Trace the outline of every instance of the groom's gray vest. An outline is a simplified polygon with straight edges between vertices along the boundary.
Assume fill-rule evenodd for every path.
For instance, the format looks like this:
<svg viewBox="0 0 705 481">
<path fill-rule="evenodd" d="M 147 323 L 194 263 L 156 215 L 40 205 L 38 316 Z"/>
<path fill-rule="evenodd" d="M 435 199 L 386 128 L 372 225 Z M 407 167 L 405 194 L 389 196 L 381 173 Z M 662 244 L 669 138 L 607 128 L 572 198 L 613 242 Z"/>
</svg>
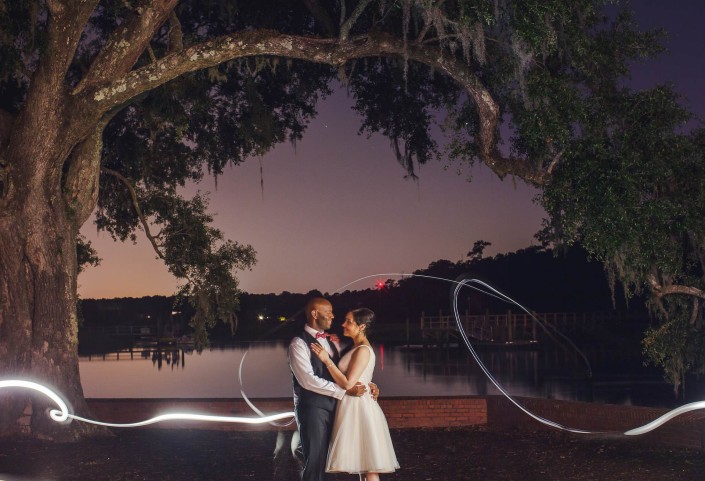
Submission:
<svg viewBox="0 0 705 481">
<path fill-rule="evenodd" d="M 297 403 L 303 405 L 313 405 L 327 410 L 334 411 L 336 407 L 336 399 L 332 397 L 316 393 L 303 388 L 298 382 L 295 376 L 292 375 L 294 391 L 298 400 Z M 313 374 L 318 377 L 334 382 L 332 377 L 323 363 L 311 351 L 311 362 L 313 369 Z M 307 346 L 312 343 L 317 342 L 315 338 L 304 330 L 298 337 L 304 340 Z M 333 360 L 337 365 L 338 355 L 335 345 L 331 342 L 329 342 L 334 354 Z"/>
</svg>

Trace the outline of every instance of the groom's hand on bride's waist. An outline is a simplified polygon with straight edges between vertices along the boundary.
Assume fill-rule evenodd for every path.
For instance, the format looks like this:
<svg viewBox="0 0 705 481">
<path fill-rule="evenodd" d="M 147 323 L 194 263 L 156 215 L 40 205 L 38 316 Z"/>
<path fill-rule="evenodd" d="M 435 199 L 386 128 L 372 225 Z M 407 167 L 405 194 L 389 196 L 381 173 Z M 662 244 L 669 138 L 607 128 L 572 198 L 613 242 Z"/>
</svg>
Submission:
<svg viewBox="0 0 705 481">
<path fill-rule="evenodd" d="M 347 390 L 346 389 L 346 394 L 352 396 L 358 397 L 364 395 L 367 390 L 367 386 L 359 382 L 352 387 Z"/>
<path fill-rule="evenodd" d="M 377 401 L 378 397 L 379 397 L 380 391 L 378 387 L 375 383 L 371 382 L 370 381 L 369 386 L 370 392 L 373 398 L 373 400 Z"/>
<path fill-rule="evenodd" d="M 364 395 L 368 390 L 368 386 L 367 386 L 359 382 L 345 392 L 348 395 L 358 397 Z M 376 402 L 380 392 L 378 387 L 375 383 L 369 382 L 369 391 L 371 396 Z"/>
</svg>

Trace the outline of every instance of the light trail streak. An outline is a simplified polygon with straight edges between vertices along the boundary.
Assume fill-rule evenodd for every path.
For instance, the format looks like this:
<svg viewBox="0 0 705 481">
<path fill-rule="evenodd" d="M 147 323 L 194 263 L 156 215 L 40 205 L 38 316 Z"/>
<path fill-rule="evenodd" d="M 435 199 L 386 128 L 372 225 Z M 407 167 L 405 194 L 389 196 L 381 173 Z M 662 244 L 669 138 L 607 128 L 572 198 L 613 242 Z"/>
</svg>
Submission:
<svg viewBox="0 0 705 481">
<path fill-rule="evenodd" d="M 238 373 L 239 382 L 241 387 L 240 393 L 247 405 L 257 414 L 262 418 L 266 417 L 264 413 L 260 410 L 251 402 L 247 396 L 244 391 L 244 384 L 242 378 L 242 370 L 244 363 L 246 357 L 249 351 L 248 349 L 244 354 L 240 362 Z M 291 425 L 295 420 L 292 413 L 291 419 L 285 423 L 276 423 L 268 420 L 269 424 L 280 427 L 285 427 Z"/>
<path fill-rule="evenodd" d="M 606 434 L 608 432 L 592 431 L 567 427 L 533 413 L 516 400 L 501 386 L 481 360 L 472 345 L 462 325 L 458 308 L 458 298 L 459 292 L 463 287 L 467 287 L 495 298 L 515 305 L 530 316 L 548 333 L 546 326 L 531 312 L 518 302 L 482 281 L 478 279 L 465 279 L 458 281 L 432 276 L 417 274 L 382 273 L 362 277 L 341 287 L 334 292 L 339 292 L 360 281 L 383 276 L 390 277 L 417 277 L 436 280 L 455 284 L 452 303 L 455 320 L 459 331 L 467 348 L 485 375 L 492 383 L 507 399 L 524 413 L 541 423 L 557 429 L 579 434 Z M 655 420 L 642 426 L 632 429 L 620 434 L 633 436 L 646 434 L 674 418 L 684 413 L 705 408 L 705 401 L 698 401 L 673 409 Z M 589 362 L 586 357 L 569 338 L 556 330 L 555 332 L 568 342 L 582 357 L 591 373 Z"/>
<path fill-rule="evenodd" d="M 625 432 L 624 434 L 630 436 L 641 435 L 651 431 L 661 426 L 675 417 L 688 412 L 696 410 L 705 409 L 705 401 L 696 401 L 676 408 L 666 413 L 648 424 L 642 426 Z"/>
<path fill-rule="evenodd" d="M 156 416 L 142 421 L 131 423 L 109 423 L 86 418 L 69 413 L 68 407 L 64 400 L 56 393 L 45 386 L 34 382 L 22 380 L 0 380 L 0 389 L 17 387 L 37 391 L 51 399 L 60 408 L 50 410 L 49 415 L 54 421 L 63 423 L 70 419 L 101 426 L 119 428 L 131 428 L 149 425 L 167 421 L 183 420 L 192 421 L 249 424 L 262 424 L 294 417 L 294 412 L 279 413 L 258 418 L 234 416 L 221 416 L 191 413 L 168 413 Z"/>
<path fill-rule="evenodd" d="M 223 416 L 189 413 L 167 413 L 134 423 L 108 423 L 90 419 L 71 414 L 65 401 L 56 393 L 47 387 L 34 382 L 23 380 L 0 380 L 0 388 L 22 388 L 36 391 L 50 398 L 59 408 L 50 410 L 48 414 L 55 422 L 64 423 L 70 419 L 102 426 L 118 428 L 128 428 L 144 426 L 162 422 L 179 420 L 228 423 L 259 424 L 269 423 L 279 426 L 286 426 L 294 422 L 294 412 L 288 412 L 265 415 L 249 400 L 242 389 L 240 391 L 245 401 L 260 417 L 256 418 L 235 416 Z M 365 276 L 347 284 L 334 292 L 339 292 L 356 283 L 366 279 L 383 276 L 390 277 L 417 277 L 447 282 L 455 284 L 453 296 L 453 310 L 457 326 L 465 345 L 485 375 L 502 394 L 520 410 L 537 421 L 556 429 L 581 434 L 605 434 L 607 433 L 567 427 L 531 412 L 512 397 L 494 377 L 481 360 L 471 343 L 462 325 L 458 308 L 458 297 L 460 289 L 467 287 L 495 298 L 513 304 L 529 315 L 548 332 L 545 325 L 532 313 L 516 301 L 489 285 L 477 279 L 465 279 L 458 281 L 432 276 L 417 274 L 384 273 Z M 696 410 L 705 409 L 705 401 L 698 401 L 675 408 L 651 422 L 639 427 L 627 431 L 621 434 L 631 436 L 644 435 L 682 414 Z M 247 351 L 239 364 L 239 379 L 242 387 L 242 370 Z M 590 368 L 586 358 L 568 338 L 555 331 L 570 343 L 572 347 L 578 351 Z M 289 423 L 283 424 L 274 423 L 283 419 L 289 419 Z"/>
<path fill-rule="evenodd" d="M 258 424 L 262 424 L 287 418 L 294 417 L 294 412 L 286 412 L 257 418 L 229 416 L 222 416 L 186 413 L 171 413 L 159 415 L 146 420 L 132 423 L 110 423 L 93 420 L 73 415 L 69 415 L 69 417 L 83 422 L 109 427 L 122 428 L 130 428 L 144 426 L 161 422 L 178 420 L 199 421 L 225 423 Z"/>
<path fill-rule="evenodd" d="M 68 406 L 60 396 L 50 389 L 44 386 L 34 382 L 23 380 L 0 380 L 0 389 L 5 388 L 18 387 L 37 391 L 48 397 L 60 408 L 58 411 L 54 409 L 49 412 L 49 416 L 55 421 L 60 423 L 67 421 L 70 416 Z"/>
<path fill-rule="evenodd" d="M 473 347 L 461 323 L 457 303 L 459 291 L 466 285 L 470 283 L 477 283 L 508 299 L 514 304 L 520 307 L 526 312 L 528 312 L 525 308 L 516 302 L 505 296 L 498 291 L 483 282 L 476 279 L 466 280 L 457 283 L 454 291 L 453 304 L 454 315 L 460 333 L 465 343 L 471 354 L 486 376 L 499 391 L 511 402 L 523 412 L 543 424 L 553 427 L 557 429 L 580 434 L 589 434 L 591 431 L 568 427 L 535 414 L 526 408 L 512 397 L 499 383 L 494 377 L 481 360 Z"/>
</svg>

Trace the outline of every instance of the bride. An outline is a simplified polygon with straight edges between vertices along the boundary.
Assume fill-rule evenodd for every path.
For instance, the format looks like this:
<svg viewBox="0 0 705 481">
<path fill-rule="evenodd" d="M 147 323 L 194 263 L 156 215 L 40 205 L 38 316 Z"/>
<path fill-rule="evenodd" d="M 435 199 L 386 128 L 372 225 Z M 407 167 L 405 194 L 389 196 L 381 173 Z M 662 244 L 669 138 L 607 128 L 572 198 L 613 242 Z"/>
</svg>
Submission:
<svg viewBox="0 0 705 481">
<path fill-rule="evenodd" d="M 326 467 L 326 472 L 344 472 L 360 475 L 360 480 L 371 481 L 379 481 L 379 473 L 390 473 L 399 467 L 391 440 L 387 422 L 381 409 L 371 396 L 346 396 L 338 402 Z M 336 367 L 325 349 L 318 343 L 311 343 L 311 349 L 324 364 L 337 384 L 343 389 L 347 389 L 359 382 L 367 384 L 371 381 L 375 364 L 375 354 L 367 338 L 367 334 L 374 319 L 374 313 L 365 307 L 348 312 L 342 325 L 344 336 L 352 338 L 353 346 L 342 358 Z"/>
</svg>

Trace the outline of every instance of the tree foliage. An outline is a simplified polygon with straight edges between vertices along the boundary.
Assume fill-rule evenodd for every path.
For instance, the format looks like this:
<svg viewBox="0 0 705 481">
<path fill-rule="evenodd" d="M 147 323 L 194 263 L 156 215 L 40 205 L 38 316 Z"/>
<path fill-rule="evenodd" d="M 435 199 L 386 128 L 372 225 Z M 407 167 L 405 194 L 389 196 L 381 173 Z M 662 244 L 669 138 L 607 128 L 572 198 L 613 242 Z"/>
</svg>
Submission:
<svg viewBox="0 0 705 481">
<path fill-rule="evenodd" d="M 253 266 L 254 249 L 226 240 L 210 223 L 205 197 L 183 198 L 182 186 L 268 150 L 278 142 L 299 140 L 335 77 L 347 84 L 363 119 L 361 132 L 388 135 L 394 155 L 411 177 L 419 165 L 440 155 L 466 165 L 482 162 L 502 178 L 511 175 L 545 190 L 542 200 L 550 215 L 545 236 L 552 242 L 581 242 L 635 293 L 646 285 L 664 316 L 678 299 L 702 299 L 702 178 L 699 135 L 680 132 L 678 125 L 688 117 L 667 88 L 635 93 L 621 87 L 631 61 L 660 52 L 660 32 L 641 32 L 627 10 L 605 12 L 606 0 L 341 0 L 326 2 L 319 0 L 30 0 L 22 2 L 0 2 L 0 293 L 0 364 L 6 372 L 34 375 L 66 388 L 76 404 L 82 400 L 75 356 L 77 248 L 78 230 L 95 210 L 98 226 L 119 240 L 134 239 L 141 228 L 170 271 L 183 280 L 183 293 L 193 299 L 199 333 L 218 318 L 229 319 L 236 304 L 237 284 L 233 271 Z M 440 111 L 448 112 L 442 124 L 451 139 L 447 151 L 438 146 L 430 131 Z M 703 317 L 697 300 L 691 320 Z M 644 226 L 654 235 L 637 237 Z M 8 412 L 22 413 L 25 406 L 18 405 Z"/>
<path fill-rule="evenodd" d="M 596 258 L 603 262 L 612 283 L 619 281 L 624 285 L 627 296 L 649 291 L 651 312 L 663 325 L 650 330 L 645 340 L 645 350 L 651 360 L 664 367 L 669 380 L 677 386 L 687 370 L 702 372 L 705 368 L 702 357 L 696 353 L 702 348 L 703 301 L 705 297 L 705 184 L 704 133 L 701 129 L 685 130 L 683 125 L 692 118 L 679 103 L 677 97 L 669 87 L 664 86 L 648 91 L 635 93 L 623 91 L 613 97 L 611 103 L 593 115 L 592 131 L 565 156 L 564 164 L 556 173 L 551 184 L 544 189 L 542 201 L 549 215 L 546 228 L 547 239 L 557 239 L 567 243 L 580 242 Z"/>
</svg>

